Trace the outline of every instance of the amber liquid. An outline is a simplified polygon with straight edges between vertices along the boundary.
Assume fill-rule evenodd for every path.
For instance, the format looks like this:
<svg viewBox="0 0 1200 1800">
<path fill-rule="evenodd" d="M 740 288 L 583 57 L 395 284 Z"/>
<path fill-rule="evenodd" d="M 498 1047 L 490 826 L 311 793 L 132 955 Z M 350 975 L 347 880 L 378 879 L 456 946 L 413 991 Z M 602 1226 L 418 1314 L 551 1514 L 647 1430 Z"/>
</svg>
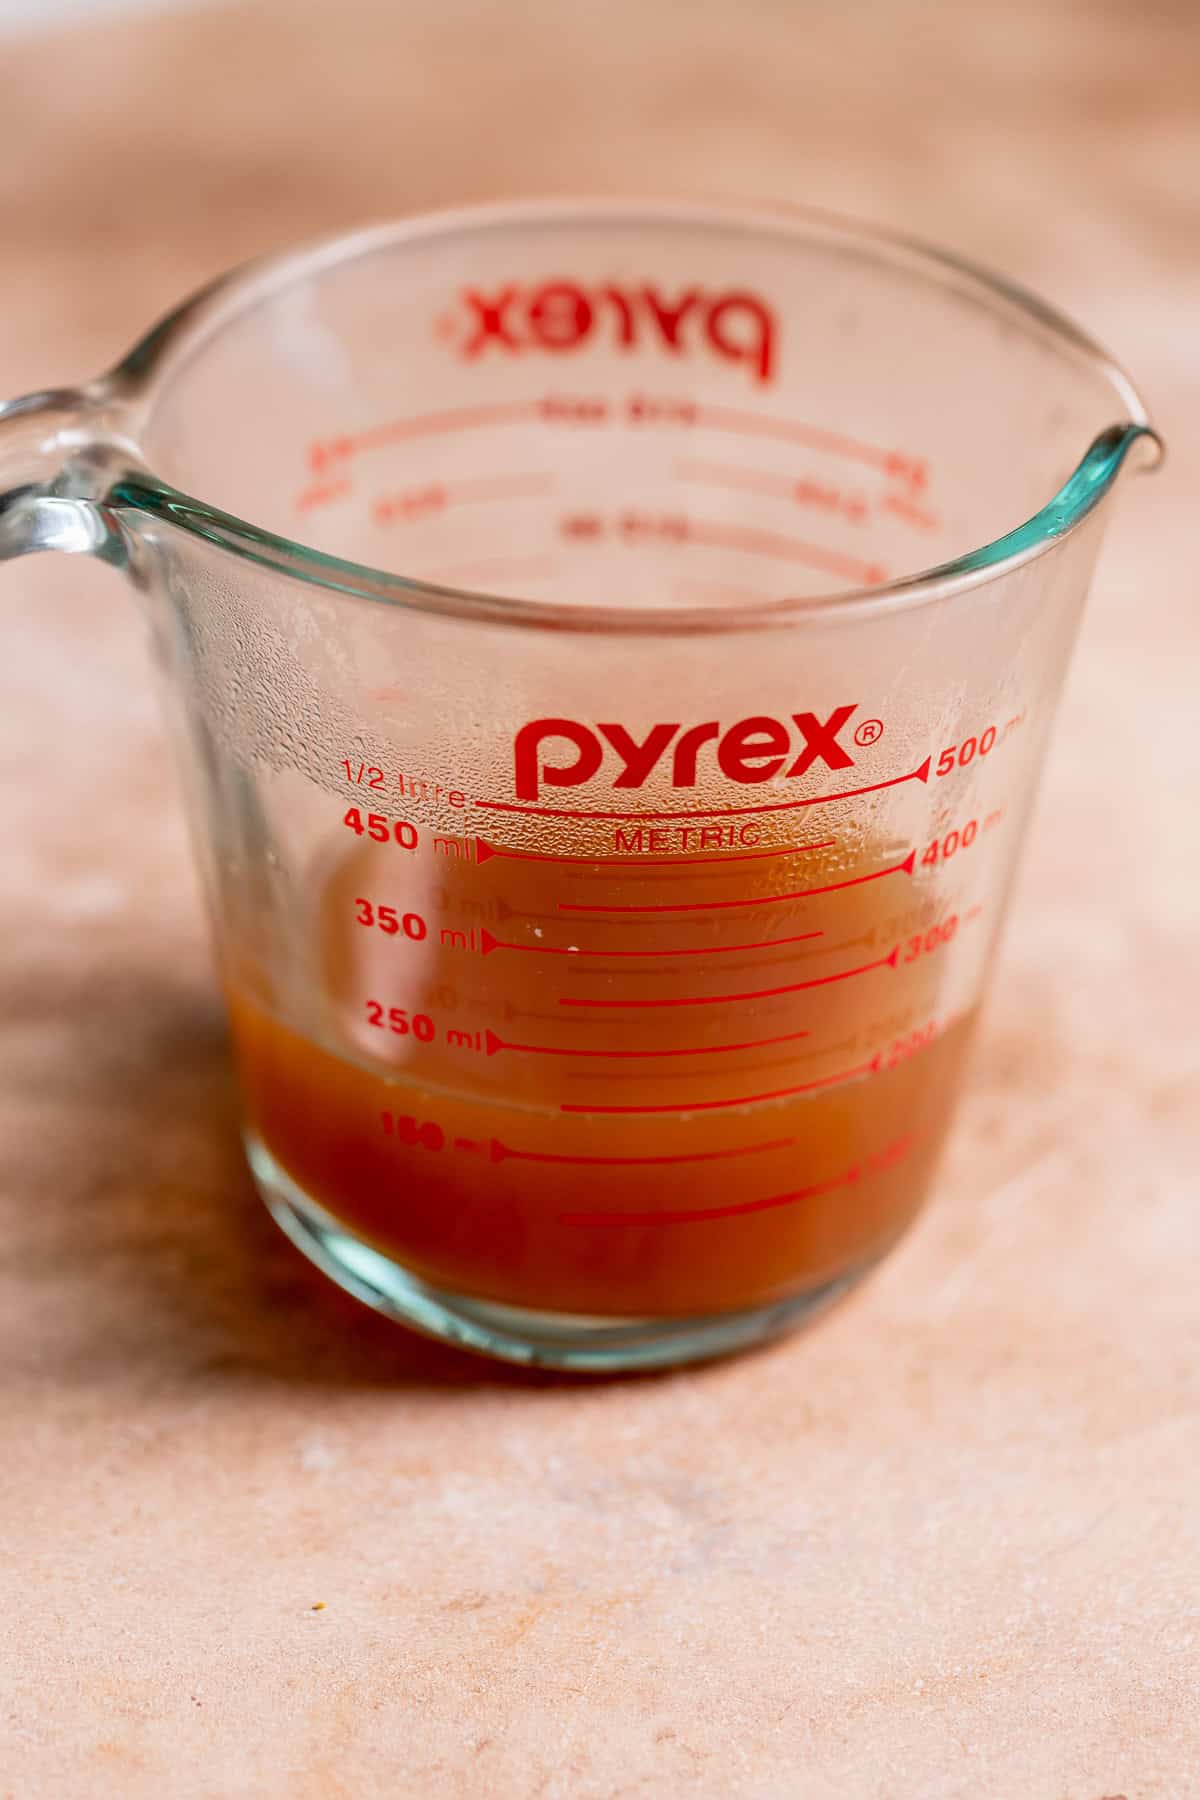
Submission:
<svg viewBox="0 0 1200 1800">
<path fill-rule="evenodd" d="M 233 973 L 228 996 L 251 1129 L 288 1176 L 337 1221 L 435 1287 L 515 1306 L 613 1318 L 681 1316 L 754 1306 L 808 1289 L 872 1261 L 902 1230 L 920 1206 L 952 1110 L 970 1019 L 939 1020 L 936 1007 L 949 944 L 938 934 L 942 913 L 884 848 L 846 858 L 832 846 L 742 862 L 676 860 L 657 866 L 570 865 L 494 857 L 481 868 L 445 851 L 435 871 L 393 847 L 360 845 L 320 882 L 311 924 L 312 990 L 289 1023 L 260 975 Z"/>
</svg>

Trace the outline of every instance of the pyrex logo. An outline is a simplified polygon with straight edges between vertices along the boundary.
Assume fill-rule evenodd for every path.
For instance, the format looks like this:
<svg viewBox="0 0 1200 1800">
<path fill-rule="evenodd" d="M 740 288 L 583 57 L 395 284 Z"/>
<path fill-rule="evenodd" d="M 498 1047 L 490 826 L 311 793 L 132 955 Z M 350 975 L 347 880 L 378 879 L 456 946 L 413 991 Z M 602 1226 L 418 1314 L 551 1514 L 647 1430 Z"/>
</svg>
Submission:
<svg viewBox="0 0 1200 1800">
<path fill-rule="evenodd" d="M 510 283 L 485 290 L 467 287 L 461 291 L 462 315 L 452 314 L 440 322 L 439 330 L 456 344 L 463 360 L 472 360 L 494 351 L 506 356 L 540 350 L 556 354 L 578 350 L 590 341 L 606 342 L 625 352 L 654 347 L 680 357 L 703 351 L 744 367 L 755 383 L 769 383 L 775 371 L 778 324 L 774 310 L 763 298 L 745 289 L 711 291 L 695 284 L 669 292 L 652 283 L 594 285 L 567 279 L 552 279 L 536 285 Z"/>
<path fill-rule="evenodd" d="M 722 775 L 735 782 L 757 784 L 779 777 L 800 778 L 819 762 L 832 771 L 853 767 L 855 760 L 838 740 L 857 708 L 857 702 L 836 707 L 824 720 L 808 711 L 791 714 L 788 722 L 766 715 L 751 715 L 723 729 L 719 721 L 707 721 L 682 730 L 680 722 L 654 723 L 640 740 L 620 723 L 598 723 L 593 727 L 569 718 L 542 717 L 524 724 L 514 737 L 514 777 L 517 797 L 537 801 L 544 788 L 576 787 L 598 775 L 606 758 L 618 770 L 610 784 L 615 789 L 641 788 L 655 769 L 669 767 L 669 784 L 674 788 L 695 787 L 703 753 L 711 757 Z"/>
</svg>

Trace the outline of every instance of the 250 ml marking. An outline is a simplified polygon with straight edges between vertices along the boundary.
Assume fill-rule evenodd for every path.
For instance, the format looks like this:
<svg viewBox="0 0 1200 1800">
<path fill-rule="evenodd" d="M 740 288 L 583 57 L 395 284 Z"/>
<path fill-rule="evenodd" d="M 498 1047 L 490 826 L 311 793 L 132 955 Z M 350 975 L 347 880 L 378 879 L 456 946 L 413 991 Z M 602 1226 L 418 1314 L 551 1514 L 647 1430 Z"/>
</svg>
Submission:
<svg viewBox="0 0 1200 1800">
<path fill-rule="evenodd" d="M 603 1060 L 624 1060 L 701 1057 L 752 1050 L 806 1039 L 813 1034 L 805 1028 L 765 1037 L 716 1045 L 687 1045 L 659 1048 L 602 1047 L 549 1045 L 504 1039 L 489 1027 L 473 1030 L 450 1027 L 443 1030 L 442 1037 L 447 1047 L 493 1057 L 503 1052 L 569 1058 L 595 1058 Z M 364 1001 L 368 1025 L 400 1037 L 411 1036 L 423 1045 L 437 1041 L 439 1029 L 430 1015 L 395 1006 L 388 1007 L 376 999 Z"/>
</svg>

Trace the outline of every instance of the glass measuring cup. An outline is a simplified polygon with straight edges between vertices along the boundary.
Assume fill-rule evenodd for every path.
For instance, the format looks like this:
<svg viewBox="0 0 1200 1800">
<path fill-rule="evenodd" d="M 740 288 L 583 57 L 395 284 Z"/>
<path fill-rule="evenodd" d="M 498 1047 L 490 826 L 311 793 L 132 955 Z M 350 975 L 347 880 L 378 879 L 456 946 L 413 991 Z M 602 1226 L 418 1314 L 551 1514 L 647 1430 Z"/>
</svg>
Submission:
<svg viewBox="0 0 1200 1800">
<path fill-rule="evenodd" d="M 920 1208 L 945 1133 L 1113 483 L 1131 448 L 1156 442 L 1131 384 L 1076 328 L 1026 295 L 934 252 L 817 215 L 617 202 L 486 208 L 371 231 L 235 273 L 181 308 L 106 378 L 0 408 L 0 557 L 46 548 L 93 552 L 129 575 L 144 608 L 194 826 L 244 1089 L 249 1159 L 267 1204 L 294 1241 L 341 1285 L 411 1325 L 496 1356 L 586 1370 L 654 1366 L 711 1355 L 763 1338 L 810 1314 L 877 1262 Z"/>
</svg>

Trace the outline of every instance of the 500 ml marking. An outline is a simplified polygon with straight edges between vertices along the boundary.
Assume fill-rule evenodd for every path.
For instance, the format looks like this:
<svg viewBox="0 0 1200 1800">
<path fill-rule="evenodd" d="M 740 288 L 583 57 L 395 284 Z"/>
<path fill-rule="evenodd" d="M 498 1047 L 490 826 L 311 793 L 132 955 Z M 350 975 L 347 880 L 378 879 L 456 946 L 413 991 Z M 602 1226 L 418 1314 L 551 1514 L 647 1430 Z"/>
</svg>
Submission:
<svg viewBox="0 0 1200 1800">
<path fill-rule="evenodd" d="M 986 757 L 998 743 L 1002 743 L 1025 722 L 1026 713 L 1024 709 L 1018 714 L 1010 717 L 1000 726 L 991 724 L 980 733 L 968 736 L 959 743 L 942 749 L 937 758 L 933 771 L 935 777 L 944 777 L 955 770 L 968 767 L 976 756 Z"/>
<path fill-rule="evenodd" d="M 613 750 L 622 769 L 603 784 L 615 790 L 641 788 L 653 771 L 670 769 L 670 785 L 676 789 L 699 786 L 698 761 L 703 746 L 714 742 L 718 770 L 730 781 L 751 784 L 802 777 L 820 763 L 833 772 L 856 767 L 857 760 L 840 737 L 857 710 L 857 703 L 842 703 L 823 720 L 814 712 L 792 712 L 790 725 L 768 714 L 747 717 L 723 731 L 720 721 L 706 721 L 681 732 L 679 721 L 653 724 L 640 741 L 622 723 L 598 723 L 595 729 L 577 719 L 549 717 L 528 721 L 513 738 L 513 780 L 517 801 L 478 797 L 474 804 L 494 811 L 556 818 L 636 821 L 712 818 L 783 812 L 857 798 L 917 781 L 923 784 L 968 767 L 977 755 L 985 757 L 1025 721 L 1023 712 L 941 750 L 936 759 L 931 751 L 915 769 L 840 790 L 738 807 L 720 806 L 661 811 L 550 807 L 539 803 L 546 788 L 576 787 L 605 774 Z M 852 734 L 855 748 L 869 750 L 884 737 L 884 722 L 874 718 L 862 721 Z M 791 727 L 797 727 L 802 746 L 796 759 Z M 564 761 L 561 744 L 567 744 L 574 755 Z"/>
</svg>

